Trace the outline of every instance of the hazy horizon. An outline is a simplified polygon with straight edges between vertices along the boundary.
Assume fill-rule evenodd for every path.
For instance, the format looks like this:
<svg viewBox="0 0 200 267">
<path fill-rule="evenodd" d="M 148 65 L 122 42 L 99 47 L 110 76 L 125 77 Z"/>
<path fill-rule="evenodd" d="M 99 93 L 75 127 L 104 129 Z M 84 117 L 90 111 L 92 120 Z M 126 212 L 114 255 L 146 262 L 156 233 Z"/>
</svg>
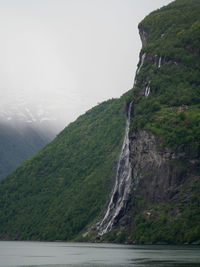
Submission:
<svg viewBox="0 0 200 267">
<path fill-rule="evenodd" d="M 7 110 L 16 105 L 21 106 L 27 105 L 37 112 L 40 106 L 52 116 L 60 118 L 60 129 L 98 103 L 111 98 L 119 97 L 133 86 L 134 77 L 141 47 L 137 26 L 142 19 L 152 11 L 172 2 L 172 0 L 156 0 L 152 1 L 144 0 L 139 1 L 129 0 L 44 0 L 9 0 L 5 1 L 0 0 L 0 15 L 1 25 L 0 34 L 1 38 L 0 47 L 1 62 L 0 67 L 0 86 L 1 108 Z"/>
</svg>

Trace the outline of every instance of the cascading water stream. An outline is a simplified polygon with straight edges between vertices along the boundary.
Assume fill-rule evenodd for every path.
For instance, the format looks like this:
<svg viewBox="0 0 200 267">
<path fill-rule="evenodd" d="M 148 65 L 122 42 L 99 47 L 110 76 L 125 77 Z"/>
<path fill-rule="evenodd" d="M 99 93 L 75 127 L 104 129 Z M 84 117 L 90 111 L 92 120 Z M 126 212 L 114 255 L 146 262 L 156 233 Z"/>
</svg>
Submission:
<svg viewBox="0 0 200 267">
<path fill-rule="evenodd" d="M 132 178 L 132 170 L 131 165 L 129 159 L 130 154 L 129 145 L 129 133 L 131 113 L 131 110 L 133 102 L 131 102 L 129 106 L 128 114 L 126 123 L 126 127 L 124 140 L 117 168 L 116 180 L 113 192 L 108 206 L 107 211 L 104 217 L 97 227 L 99 232 L 99 235 L 102 235 L 108 232 L 119 219 L 125 208 L 131 192 Z"/>
<path fill-rule="evenodd" d="M 142 67 L 143 66 L 146 55 L 146 53 L 144 53 L 141 57 L 139 66 L 138 67 L 136 71 L 135 80 L 134 81 L 134 85 L 133 86 L 137 83 L 137 79 L 136 78 L 140 71 L 140 70 Z"/>
<path fill-rule="evenodd" d="M 138 68 L 136 72 L 136 75 L 138 75 L 140 71 L 140 70 L 142 67 L 143 66 L 146 55 L 146 53 L 144 53 L 141 58 L 141 63 Z"/>
<path fill-rule="evenodd" d="M 112 193 L 110 201 L 108 205 L 107 210 L 102 220 L 96 225 L 99 235 L 103 235 L 112 229 L 112 228 L 119 220 L 123 215 L 125 211 L 131 192 L 132 188 L 132 171 L 131 164 L 129 158 L 130 158 L 129 141 L 129 133 L 130 125 L 131 113 L 133 102 L 131 102 L 129 106 L 124 140 L 120 156 L 118 163 L 117 170 L 115 185 Z M 140 59 L 140 63 L 136 72 L 134 83 L 134 86 L 137 81 L 136 79 L 144 63 L 144 61 L 146 56 L 145 52 Z M 145 95 L 148 96 L 150 92 L 150 86 L 147 87 Z"/>
<path fill-rule="evenodd" d="M 162 59 L 163 58 L 159 57 L 158 68 L 160 68 L 162 63 Z"/>
<path fill-rule="evenodd" d="M 145 90 L 145 94 L 143 94 L 147 97 L 150 93 L 150 85 L 148 85 Z"/>
</svg>

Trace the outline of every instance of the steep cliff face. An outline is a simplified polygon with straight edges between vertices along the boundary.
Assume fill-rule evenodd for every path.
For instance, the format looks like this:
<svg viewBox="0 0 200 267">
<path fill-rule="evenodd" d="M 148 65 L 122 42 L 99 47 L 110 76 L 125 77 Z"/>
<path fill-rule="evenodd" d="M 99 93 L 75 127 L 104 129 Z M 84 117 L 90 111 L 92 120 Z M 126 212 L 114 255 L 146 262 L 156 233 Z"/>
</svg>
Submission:
<svg viewBox="0 0 200 267">
<path fill-rule="evenodd" d="M 143 44 L 133 89 L 120 98 L 107 101 L 88 111 L 67 127 L 47 146 L 37 155 L 23 164 L 19 168 L 0 183 L 0 239 L 53 240 L 87 240 L 138 243 L 200 243 L 200 82 L 200 39 L 200 0 L 177 0 L 168 6 L 154 12 L 144 19 L 139 26 L 140 34 Z"/>
<path fill-rule="evenodd" d="M 168 202 L 179 201 L 184 202 L 188 201 L 191 196 L 188 192 L 183 193 L 187 186 L 187 192 L 194 181 L 198 181 L 200 166 L 200 159 L 195 157 L 189 157 L 183 152 L 178 152 L 166 147 L 160 147 L 160 141 L 158 137 L 150 132 L 143 130 L 141 130 L 131 135 L 131 163 L 133 167 L 134 193 L 133 197 L 140 197 L 147 204 L 144 206 L 149 206 L 152 204 L 159 204 L 166 201 Z"/>
<path fill-rule="evenodd" d="M 130 159 L 133 171 L 133 179 L 134 187 L 132 193 L 131 200 L 125 218 L 119 221 L 120 229 L 119 233 L 123 233 L 127 232 L 132 233 L 123 238 L 128 242 L 151 243 L 186 243 L 199 242 L 200 232 L 199 222 L 200 206 L 199 196 L 200 190 L 200 181 L 199 177 L 200 171 L 200 158 L 193 154 L 186 154 L 185 152 L 171 149 L 167 147 L 162 147 L 160 138 L 154 134 L 146 130 L 140 130 L 131 134 L 130 139 Z M 123 220 L 129 218 L 125 227 Z"/>
<path fill-rule="evenodd" d="M 180 192 L 183 190 L 184 186 L 188 186 L 198 180 L 200 168 L 200 160 L 199 153 L 195 153 L 195 149 L 191 154 L 191 151 L 185 151 L 181 148 L 177 149 L 173 149 L 168 146 L 165 147 L 161 145 L 162 140 L 159 136 L 148 130 L 142 129 L 138 129 L 130 133 L 130 159 L 133 171 L 134 191 L 133 199 L 138 195 L 138 191 L 142 192 L 142 199 L 149 204 L 158 204 L 162 201 L 175 201 L 179 200 L 185 202 L 192 196 L 189 194 L 183 194 L 180 198 Z M 140 53 L 139 70 L 145 61 L 152 65 L 152 68 L 160 68 L 165 64 L 169 63 L 170 61 L 177 66 L 180 64 L 171 58 L 163 57 L 149 53 Z M 138 95 L 147 97 L 150 93 L 150 76 L 152 76 L 152 72 L 147 72 L 140 88 Z M 148 31 L 144 29 L 142 25 L 139 28 L 139 33 L 141 38 L 143 50 L 148 44 Z M 184 106 L 181 106 L 179 111 L 184 110 Z M 180 213 L 181 212 L 177 212 L 179 217 Z M 188 178 L 191 181 L 188 183 Z"/>
<path fill-rule="evenodd" d="M 197 0 L 183 1 L 177 0 L 168 6 L 152 13 L 139 24 L 139 31 L 142 43 L 142 48 L 133 90 L 133 107 L 132 118 L 129 136 L 130 140 L 130 160 L 132 172 L 132 190 L 126 210 L 105 239 L 120 242 L 155 243 L 198 243 L 200 239 L 200 228 L 199 224 L 200 216 L 200 141 L 198 136 L 200 128 L 200 111 L 199 107 L 200 73 L 199 65 L 200 55 L 199 51 L 200 45 L 198 37 L 200 33 L 200 22 L 199 18 L 200 4 Z"/>
</svg>

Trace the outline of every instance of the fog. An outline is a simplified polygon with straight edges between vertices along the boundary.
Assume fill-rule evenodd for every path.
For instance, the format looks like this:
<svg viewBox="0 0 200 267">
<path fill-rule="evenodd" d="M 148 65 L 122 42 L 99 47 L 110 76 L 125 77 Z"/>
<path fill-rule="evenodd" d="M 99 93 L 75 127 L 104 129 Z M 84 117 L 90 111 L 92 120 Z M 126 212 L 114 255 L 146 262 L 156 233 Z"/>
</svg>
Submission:
<svg viewBox="0 0 200 267">
<path fill-rule="evenodd" d="M 166 0 L 87 0 L 0 0 L 0 79 L 0 96 L 1 110 L 9 110 L 15 106 L 28 106 L 36 112 L 42 108 L 53 118 L 59 121 L 60 129 L 98 103 L 111 98 L 119 97 L 132 87 L 141 45 L 137 27 L 138 23 L 150 12 L 173 1 Z"/>
</svg>

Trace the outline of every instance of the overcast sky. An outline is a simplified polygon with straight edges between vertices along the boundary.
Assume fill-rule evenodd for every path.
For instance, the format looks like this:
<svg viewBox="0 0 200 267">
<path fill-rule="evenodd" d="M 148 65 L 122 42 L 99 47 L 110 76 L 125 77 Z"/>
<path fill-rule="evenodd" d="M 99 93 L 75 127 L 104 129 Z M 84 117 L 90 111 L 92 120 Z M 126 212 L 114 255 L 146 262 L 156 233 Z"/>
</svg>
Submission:
<svg viewBox="0 0 200 267">
<path fill-rule="evenodd" d="M 107 99 L 120 96 L 132 87 L 141 45 L 137 25 L 150 12 L 172 2 L 171 0 L 66 0 L 0 0 L 0 99 L 1 103 L 14 103 L 22 98 L 33 106 L 41 105 L 61 118 L 65 125 L 90 108 Z"/>
</svg>

